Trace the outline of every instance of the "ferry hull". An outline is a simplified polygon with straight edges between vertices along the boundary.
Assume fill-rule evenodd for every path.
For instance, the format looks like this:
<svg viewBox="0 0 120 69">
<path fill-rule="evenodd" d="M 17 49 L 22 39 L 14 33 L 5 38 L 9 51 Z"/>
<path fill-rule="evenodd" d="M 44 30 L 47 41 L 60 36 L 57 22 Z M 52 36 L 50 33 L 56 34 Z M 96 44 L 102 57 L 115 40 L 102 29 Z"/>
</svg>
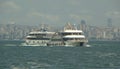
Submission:
<svg viewBox="0 0 120 69">
<path fill-rule="evenodd" d="M 25 46 L 48 46 L 45 44 L 33 44 L 23 43 L 20 45 Z"/>
<path fill-rule="evenodd" d="M 83 46 L 87 43 L 83 42 L 65 42 L 65 44 L 58 44 L 60 45 L 56 44 L 48 44 L 50 45 L 46 44 L 32 44 L 22 43 L 22 46 L 74 46 L 72 47 L 77 46 Z"/>
<path fill-rule="evenodd" d="M 83 42 L 66 42 L 66 45 L 75 46 L 83 46 L 87 43 Z"/>
</svg>

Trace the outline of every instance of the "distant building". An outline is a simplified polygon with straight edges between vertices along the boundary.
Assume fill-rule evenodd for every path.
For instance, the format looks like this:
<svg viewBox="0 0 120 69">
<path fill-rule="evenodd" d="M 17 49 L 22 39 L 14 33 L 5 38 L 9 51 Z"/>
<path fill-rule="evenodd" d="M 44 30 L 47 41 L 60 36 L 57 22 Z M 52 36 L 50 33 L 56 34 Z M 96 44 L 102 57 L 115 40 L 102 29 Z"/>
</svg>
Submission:
<svg viewBox="0 0 120 69">
<path fill-rule="evenodd" d="M 86 21 L 85 20 L 81 20 L 80 27 L 80 29 L 84 31 L 85 32 L 86 32 L 87 24 L 86 26 Z"/>
<path fill-rule="evenodd" d="M 108 18 L 107 22 L 107 26 L 110 27 L 112 27 L 112 18 Z"/>
</svg>

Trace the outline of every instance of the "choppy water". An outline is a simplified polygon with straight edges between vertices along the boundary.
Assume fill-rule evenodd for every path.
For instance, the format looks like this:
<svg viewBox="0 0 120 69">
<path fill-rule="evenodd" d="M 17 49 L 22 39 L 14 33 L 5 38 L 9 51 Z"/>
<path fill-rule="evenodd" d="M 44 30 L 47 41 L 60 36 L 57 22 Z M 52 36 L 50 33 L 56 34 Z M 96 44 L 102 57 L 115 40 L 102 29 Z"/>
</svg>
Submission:
<svg viewBox="0 0 120 69">
<path fill-rule="evenodd" d="M 0 69 L 120 69 L 120 42 L 108 41 L 98 41 L 90 42 L 88 43 L 92 46 L 90 47 L 29 47 L 17 46 L 22 42 L 20 41 L 0 41 Z"/>
</svg>

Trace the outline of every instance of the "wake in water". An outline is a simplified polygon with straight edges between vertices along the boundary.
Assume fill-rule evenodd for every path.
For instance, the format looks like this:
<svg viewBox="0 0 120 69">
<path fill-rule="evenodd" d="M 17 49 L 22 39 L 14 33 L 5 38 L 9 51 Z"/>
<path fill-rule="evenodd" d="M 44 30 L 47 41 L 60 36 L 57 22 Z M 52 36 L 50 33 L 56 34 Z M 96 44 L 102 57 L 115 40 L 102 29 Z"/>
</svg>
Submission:
<svg viewBox="0 0 120 69">
<path fill-rule="evenodd" d="M 92 46 L 88 44 L 86 45 L 84 46 L 86 47 L 90 47 Z"/>
<path fill-rule="evenodd" d="M 42 63 L 32 62 L 28 62 L 25 64 L 13 65 L 10 66 L 10 69 L 45 69 L 48 68 L 46 69 L 53 67 L 51 65 L 47 63 Z"/>
</svg>

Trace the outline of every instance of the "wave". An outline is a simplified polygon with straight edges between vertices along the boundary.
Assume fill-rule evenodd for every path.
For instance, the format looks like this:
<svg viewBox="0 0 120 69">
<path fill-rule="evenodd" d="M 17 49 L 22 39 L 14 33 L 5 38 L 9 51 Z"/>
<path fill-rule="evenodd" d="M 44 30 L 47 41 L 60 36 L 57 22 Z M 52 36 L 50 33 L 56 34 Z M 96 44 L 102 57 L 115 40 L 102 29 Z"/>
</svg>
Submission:
<svg viewBox="0 0 120 69">
<path fill-rule="evenodd" d="M 3 46 L 18 46 L 15 44 L 6 44 Z"/>
</svg>

